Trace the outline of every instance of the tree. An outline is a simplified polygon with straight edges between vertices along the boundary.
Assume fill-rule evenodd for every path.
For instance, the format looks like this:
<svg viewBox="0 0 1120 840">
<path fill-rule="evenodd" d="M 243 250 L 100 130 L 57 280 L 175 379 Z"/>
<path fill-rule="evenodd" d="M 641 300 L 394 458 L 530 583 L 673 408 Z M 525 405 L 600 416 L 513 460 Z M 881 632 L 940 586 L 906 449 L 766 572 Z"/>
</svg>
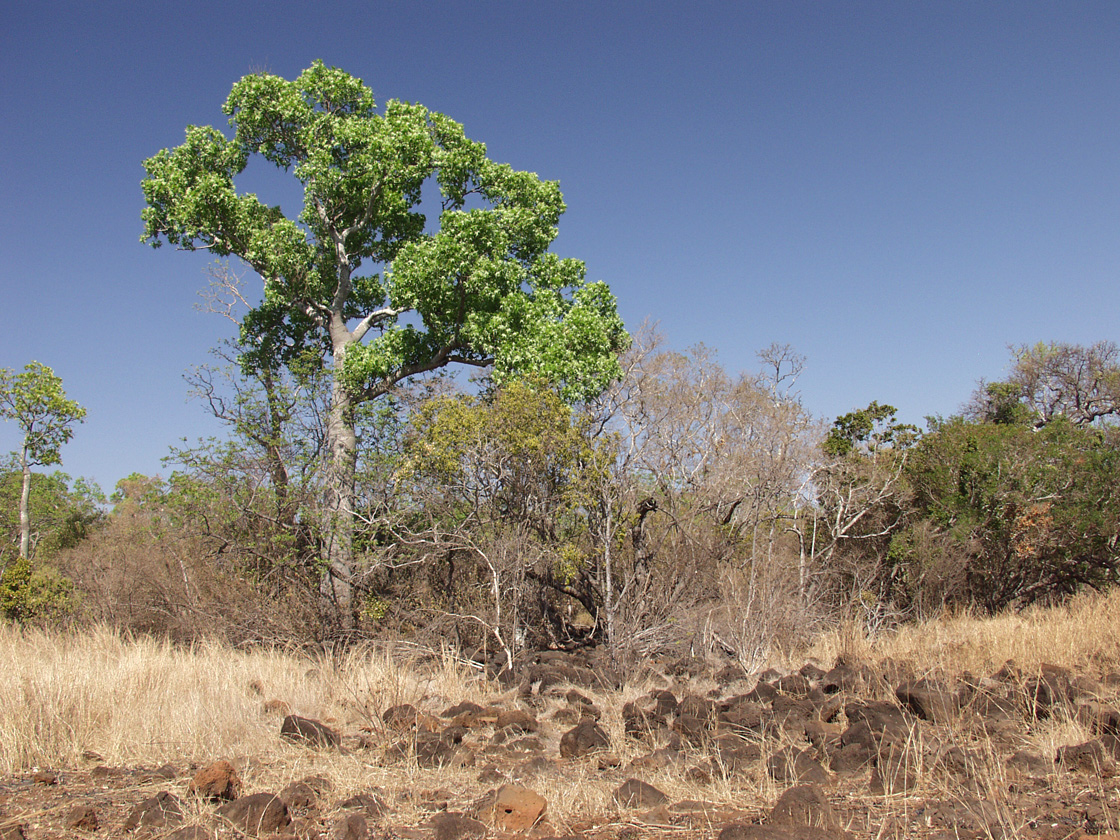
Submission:
<svg viewBox="0 0 1120 840">
<path fill-rule="evenodd" d="M 981 383 L 966 410 L 966 415 L 978 419 L 1001 423 L 1030 423 L 1039 429 L 1061 416 L 1077 427 L 1098 423 L 1120 415 L 1120 348 L 1114 342 L 1100 341 L 1088 346 L 1056 342 L 1011 347 L 1013 362 L 1006 382 Z"/>
<path fill-rule="evenodd" d="M 22 374 L 10 369 L 0 369 L 0 416 L 16 421 L 24 436 L 19 458 L 23 478 L 19 509 L 20 523 L 20 557 L 25 560 L 29 559 L 31 527 L 29 512 L 31 485 L 31 466 L 61 464 L 60 447 L 72 438 L 74 424 L 83 421 L 86 411 L 75 402 L 66 398 L 61 379 L 47 366 L 34 361 L 26 365 Z"/>
<path fill-rule="evenodd" d="M 333 377 L 328 427 L 322 592 L 343 627 L 351 627 L 357 445 L 353 415 L 359 405 L 387 394 L 401 381 L 457 363 L 492 368 L 496 381 L 531 372 L 557 384 L 567 400 L 598 393 L 620 373 L 616 355 L 628 339 L 607 285 L 586 282 L 583 263 L 549 253 L 564 206 L 558 185 L 487 159 L 485 146 L 466 137 L 461 125 L 420 105 L 391 100 L 379 115 L 371 91 L 360 80 L 317 61 L 292 82 L 266 73 L 246 76 L 235 85 L 223 107 L 234 133 L 230 139 L 213 127 L 188 127 L 184 144 L 145 160 L 144 241 L 240 258 L 264 279 L 263 299 L 243 319 L 244 364 L 269 366 L 314 348 Z M 304 206 L 296 219 L 235 188 L 234 181 L 254 154 L 295 176 L 304 189 Z M 439 225 L 433 232 L 420 208 L 425 187 L 438 189 Z"/>
</svg>

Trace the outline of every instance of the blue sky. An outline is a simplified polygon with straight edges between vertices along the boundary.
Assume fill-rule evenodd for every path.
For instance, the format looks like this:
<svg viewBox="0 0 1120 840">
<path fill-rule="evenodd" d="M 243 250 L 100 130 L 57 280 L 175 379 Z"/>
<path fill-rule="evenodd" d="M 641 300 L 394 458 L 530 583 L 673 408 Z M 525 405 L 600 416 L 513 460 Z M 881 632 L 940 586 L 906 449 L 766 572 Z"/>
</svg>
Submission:
<svg viewBox="0 0 1120 840">
<path fill-rule="evenodd" d="M 629 326 L 655 319 L 674 348 L 705 342 L 730 369 L 755 369 L 755 352 L 773 342 L 790 343 L 809 360 L 799 386 L 808 409 L 828 419 L 874 400 L 896 404 L 904 421 L 956 411 L 978 379 L 1002 376 L 1012 342 L 1116 340 L 1120 295 L 1120 4 L 1113 2 L 596 2 L 365 2 L 355 3 L 10 3 L 0 15 L 0 290 L 0 366 L 21 368 L 31 358 L 52 366 L 89 415 L 63 453 L 65 471 L 94 478 L 106 489 L 131 472 L 157 473 L 171 443 L 218 432 L 198 402 L 189 402 L 182 374 L 231 330 L 227 321 L 195 310 L 209 258 L 139 244 L 142 160 L 181 141 L 186 124 L 226 125 L 219 107 L 238 78 L 262 69 L 291 79 L 318 57 L 364 79 L 378 97 L 414 100 L 463 122 L 469 136 L 487 143 L 491 157 L 560 181 L 568 207 L 554 251 L 587 261 L 589 278 L 609 282 Z M 0 427 L 0 451 L 15 449 L 19 433 L 11 422 Z"/>
</svg>

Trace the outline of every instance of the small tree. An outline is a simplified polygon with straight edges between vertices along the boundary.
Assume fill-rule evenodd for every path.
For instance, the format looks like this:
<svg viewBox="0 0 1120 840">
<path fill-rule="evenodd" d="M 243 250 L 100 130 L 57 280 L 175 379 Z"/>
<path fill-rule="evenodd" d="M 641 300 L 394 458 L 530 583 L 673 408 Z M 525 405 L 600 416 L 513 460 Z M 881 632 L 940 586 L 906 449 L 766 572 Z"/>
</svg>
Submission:
<svg viewBox="0 0 1120 840">
<path fill-rule="evenodd" d="M 83 421 L 86 411 L 74 401 L 67 399 L 60 380 L 49 367 L 33 361 L 25 365 L 24 372 L 18 373 L 11 369 L 0 369 L 0 416 L 16 421 L 24 436 L 19 458 L 23 479 L 19 510 L 20 522 L 20 557 L 28 560 L 31 529 L 29 511 L 32 466 L 61 464 L 60 447 L 72 437 L 74 423 Z"/>
</svg>

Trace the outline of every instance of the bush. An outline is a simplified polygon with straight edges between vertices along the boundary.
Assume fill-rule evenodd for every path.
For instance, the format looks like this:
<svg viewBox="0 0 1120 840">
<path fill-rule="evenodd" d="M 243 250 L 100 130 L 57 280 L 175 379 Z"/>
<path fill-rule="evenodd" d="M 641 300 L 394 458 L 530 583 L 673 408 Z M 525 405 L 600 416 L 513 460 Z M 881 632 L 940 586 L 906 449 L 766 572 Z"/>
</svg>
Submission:
<svg viewBox="0 0 1120 840">
<path fill-rule="evenodd" d="M 74 614 L 76 604 L 72 582 L 49 566 L 34 564 L 26 558 L 17 557 L 5 565 L 0 581 L 0 614 L 9 621 L 24 623 L 53 623 Z"/>
</svg>

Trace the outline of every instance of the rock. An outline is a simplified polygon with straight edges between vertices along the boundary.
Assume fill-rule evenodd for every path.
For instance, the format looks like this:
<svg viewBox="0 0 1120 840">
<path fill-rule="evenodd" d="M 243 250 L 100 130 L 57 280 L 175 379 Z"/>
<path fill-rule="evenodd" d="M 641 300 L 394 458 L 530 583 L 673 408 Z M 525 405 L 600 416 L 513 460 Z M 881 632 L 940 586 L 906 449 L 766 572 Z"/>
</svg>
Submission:
<svg viewBox="0 0 1120 840">
<path fill-rule="evenodd" d="M 545 810 L 547 803 L 545 799 L 531 789 L 515 784 L 506 784 L 484 798 L 476 807 L 476 812 L 479 819 L 499 831 L 510 833 L 524 832 L 530 829 L 539 821 Z"/>
<path fill-rule="evenodd" d="M 830 804 L 820 787 L 814 784 L 807 784 L 789 788 L 779 798 L 770 814 L 769 821 L 772 825 L 787 826 L 809 826 L 827 829 L 837 828 L 838 824 Z"/>
<path fill-rule="evenodd" d="M 373 819 L 380 819 L 388 810 L 388 806 L 376 793 L 364 792 L 355 795 L 337 804 L 337 809 L 358 811 Z"/>
<path fill-rule="evenodd" d="M 718 835 L 718 840 L 838 840 L 847 836 L 841 829 L 825 829 L 807 826 L 802 826 L 794 828 L 781 826 L 734 823 L 723 828 Z"/>
<path fill-rule="evenodd" d="M 212 836 L 210 832 L 202 826 L 197 825 L 193 825 L 178 829 L 167 836 L 166 840 L 212 840 Z"/>
<path fill-rule="evenodd" d="M 159 767 L 154 771 L 154 775 L 168 780 L 172 780 L 178 777 L 179 773 L 176 767 L 168 762 Z"/>
<path fill-rule="evenodd" d="M 916 682 L 905 682 L 896 689 L 895 694 L 902 706 L 922 720 L 943 724 L 951 721 L 959 714 L 960 704 L 958 696 L 943 687 L 928 681 L 920 680 Z"/>
<path fill-rule="evenodd" d="M 442 812 L 433 816 L 427 825 L 434 830 L 434 840 L 480 840 L 485 837 L 488 832 L 487 826 L 479 821 L 457 812 Z"/>
<path fill-rule="evenodd" d="M 629 778 L 613 792 L 612 799 L 624 808 L 654 808 L 667 802 L 668 798 L 666 794 L 652 785 L 635 778 Z"/>
<path fill-rule="evenodd" d="M 132 809 L 124 823 L 124 830 L 131 831 L 139 827 L 165 827 L 180 824 L 183 820 L 183 812 L 179 799 L 167 791 L 162 791 L 154 796 L 144 800 Z"/>
<path fill-rule="evenodd" d="M 1097 774 L 1105 778 L 1112 777 L 1117 773 L 1113 761 L 1108 757 L 1100 740 L 1093 740 L 1078 745 L 1061 747 L 1057 752 L 1056 762 L 1064 768 L 1071 770 Z"/>
<path fill-rule="evenodd" d="M 559 747 L 560 757 L 565 758 L 577 758 L 601 750 L 610 749 L 610 740 L 605 732 L 591 719 L 586 719 L 575 727 L 564 734 L 561 739 Z"/>
<path fill-rule="evenodd" d="M 305 810 L 314 806 L 318 803 L 319 797 L 317 791 L 304 781 L 295 781 L 283 788 L 278 795 L 287 805 L 291 809 Z"/>
<path fill-rule="evenodd" d="M 888 745 L 883 746 L 876 757 L 869 783 L 870 793 L 877 795 L 889 795 L 912 791 L 917 786 L 919 779 L 915 756 L 903 745 Z"/>
<path fill-rule="evenodd" d="M 800 674 L 792 674 L 779 678 L 776 683 L 776 686 L 779 691 L 785 694 L 797 697 L 803 698 L 807 697 L 812 689 L 812 686 L 807 678 Z"/>
<path fill-rule="evenodd" d="M 235 800 L 240 793 L 242 783 L 235 769 L 228 761 L 219 760 L 198 771 L 188 784 L 187 793 L 211 801 L 222 800 Z"/>
<path fill-rule="evenodd" d="M 267 834 L 278 831 L 291 823 L 291 818 L 287 806 L 281 798 L 271 793 L 257 793 L 237 799 L 218 808 L 217 813 L 231 823 L 235 828 L 251 835 Z"/>
<path fill-rule="evenodd" d="M 811 783 L 821 785 L 831 784 L 831 778 L 828 773 L 812 756 L 809 752 L 790 747 L 781 750 L 771 756 L 767 763 L 767 767 L 771 777 L 778 781 Z"/>
<path fill-rule="evenodd" d="M 36 785 L 51 786 L 58 784 L 58 774 L 50 771 L 37 771 L 32 774 L 32 780 Z"/>
<path fill-rule="evenodd" d="M 281 737 L 294 742 L 325 748 L 332 748 L 340 745 L 340 737 L 338 733 L 319 721 L 293 715 L 289 715 L 284 718 L 281 729 Z"/>
<path fill-rule="evenodd" d="M 96 810 L 91 805 L 78 805 L 70 808 L 65 817 L 64 822 L 68 829 L 76 829 L 90 832 L 97 831 L 99 826 L 99 822 Z"/>
<path fill-rule="evenodd" d="M 360 813 L 351 813 L 337 820 L 332 827 L 329 836 L 330 840 L 366 840 L 370 835 L 370 831 L 366 818 Z"/>
<path fill-rule="evenodd" d="M 499 711 L 494 727 L 499 730 L 507 730 L 519 733 L 528 733 L 537 732 L 539 728 L 539 723 L 531 714 L 519 709 Z"/>
<path fill-rule="evenodd" d="M 483 717 L 486 713 L 486 709 L 478 704 L 468 701 L 463 701 L 446 709 L 440 713 L 441 717 L 453 719 L 463 716 L 472 716 L 475 718 Z"/>
</svg>

